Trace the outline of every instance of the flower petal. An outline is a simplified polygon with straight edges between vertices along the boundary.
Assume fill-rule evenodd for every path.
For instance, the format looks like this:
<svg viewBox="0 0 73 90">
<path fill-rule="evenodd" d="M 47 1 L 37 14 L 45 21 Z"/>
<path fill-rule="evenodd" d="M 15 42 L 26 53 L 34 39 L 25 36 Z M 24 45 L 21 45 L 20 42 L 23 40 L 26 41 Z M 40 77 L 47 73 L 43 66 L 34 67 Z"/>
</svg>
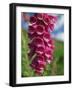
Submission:
<svg viewBox="0 0 73 90">
<path fill-rule="evenodd" d="M 33 17 L 30 17 L 30 24 L 35 24 L 37 20 L 35 16 L 31 16 Z"/>
<path fill-rule="evenodd" d="M 50 34 L 48 33 L 44 33 L 43 38 L 45 42 L 49 42 L 50 38 Z"/>
<path fill-rule="evenodd" d="M 44 52 L 44 46 L 40 46 L 42 47 L 37 47 L 35 52 L 38 54 L 42 55 Z"/>
<path fill-rule="evenodd" d="M 37 25 L 36 28 L 36 32 L 38 35 L 42 35 L 43 34 L 45 29 L 43 25 Z"/>
<path fill-rule="evenodd" d="M 44 46 L 43 38 L 42 40 L 40 37 L 36 37 L 32 40 L 31 44 L 32 43 L 37 47 Z"/>
<path fill-rule="evenodd" d="M 35 30 L 34 26 L 29 26 L 28 34 L 29 32 L 31 35 L 36 32 L 35 31 Z"/>
</svg>

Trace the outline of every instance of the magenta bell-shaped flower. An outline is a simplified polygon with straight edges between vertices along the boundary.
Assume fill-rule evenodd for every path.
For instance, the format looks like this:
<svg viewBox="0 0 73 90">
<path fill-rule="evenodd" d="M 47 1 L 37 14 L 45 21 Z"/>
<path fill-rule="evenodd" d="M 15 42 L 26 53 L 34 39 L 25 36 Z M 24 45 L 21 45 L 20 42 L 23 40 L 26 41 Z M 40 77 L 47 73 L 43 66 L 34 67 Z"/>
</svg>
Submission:
<svg viewBox="0 0 73 90">
<path fill-rule="evenodd" d="M 31 67 L 36 70 L 34 71 L 39 74 L 43 73 L 44 68 L 46 64 L 46 62 L 44 58 L 44 56 L 38 55 L 33 59 L 33 60 L 31 64 Z"/>
<path fill-rule="evenodd" d="M 44 33 L 43 37 L 44 41 L 48 43 L 50 39 L 50 37 L 51 37 L 49 33 Z"/>
<path fill-rule="evenodd" d="M 43 25 L 37 25 L 36 28 L 36 32 L 38 35 L 42 35 L 45 31 L 45 29 Z"/>
<path fill-rule="evenodd" d="M 30 19 L 30 24 L 35 24 L 37 20 L 35 16 L 32 16 Z"/>
<path fill-rule="evenodd" d="M 35 27 L 33 26 L 29 26 L 29 32 L 28 33 L 32 35 L 33 34 L 35 33 Z"/>
<path fill-rule="evenodd" d="M 44 46 L 44 42 L 42 38 L 38 37 L 37 37 L 33 38 L 33 39 L 30 43 L 36 46 L 37 47 Z"/>
<path fill-rule="evenodd" d="M 42 47 L 37 47 L 36 49 L 36 53 L 40 55 L 44 54 L 44 46 L 40 46 Z"/>
<path fill-rule="evenodd" d="M 28 45 L 29 45 L 29 48 L 30 50 L 28 54 L 29 58 L 32 58 L 31 65 L 29 65 L 33 68 L 31 69 L 34 69 L 35 73 L 40 74 L 38 75 L 42 75 L 44 71 L 44 67 L 45 68 L 47 63 L 50 64 L 53 59 L 53 55 L 54 49 L 55 48 L 54 41 L 51 37 L 51 35 L 50 31 L 53 31 L 54 29 L 55 22 L 57 21 L 57 17 L 55 16 L 50 15 L 41 13 L 39 14 L 35 14 L 35 15 L 30 17 L 30 22 L 29 27 L 28 34 L 30 41 Z M 34 58 L 31 57 L 35 56 L 34 57 Z"/>
</svg>

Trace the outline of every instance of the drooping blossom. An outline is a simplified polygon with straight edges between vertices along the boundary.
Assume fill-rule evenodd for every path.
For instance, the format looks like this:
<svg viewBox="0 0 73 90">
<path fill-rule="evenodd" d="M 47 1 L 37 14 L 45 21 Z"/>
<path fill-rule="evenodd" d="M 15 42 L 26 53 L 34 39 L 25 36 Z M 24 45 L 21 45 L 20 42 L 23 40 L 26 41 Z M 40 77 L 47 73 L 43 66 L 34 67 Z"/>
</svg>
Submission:
<svg viewBox="0 0 73 90">
<path fill-rule="evenodd" d="M 30 52 L 28 54 L 31 59 L 32 59 L 30 67 L 31 66 L 33 70 L 34 68 L 35 73 L 40 74 L 38 75 L 42 75 L 44 71 L 45 67 L 47 63 L 50 64 L 53 59 L 53 54 L 55 46 L 54 45 L 54 41 L 51 37 L 51 33 L 54 29 L 54 26 L 57 20 L 57 17 L 55 16 L 50 15 L 42 13 L 38 14 L 34 14 L 36 15 L 30 17 L 30 22 L 29 26 L 28 35 L 30 40 L 29 45 Z M 34 55 L 34 59 L 33 57 Z"/>
</svg>

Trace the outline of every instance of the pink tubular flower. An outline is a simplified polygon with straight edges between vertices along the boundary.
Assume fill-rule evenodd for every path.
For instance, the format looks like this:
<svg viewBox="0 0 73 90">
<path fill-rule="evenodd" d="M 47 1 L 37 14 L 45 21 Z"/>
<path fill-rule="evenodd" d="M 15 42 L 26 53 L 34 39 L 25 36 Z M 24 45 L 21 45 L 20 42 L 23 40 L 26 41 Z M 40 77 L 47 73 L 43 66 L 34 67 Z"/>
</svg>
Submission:
<svg viewBox="0 0 73 90">
<path fill-rule="evenodd" d="M 32 16 L 30 19 L 30 24 L 35 24 L 37 20 L 36 17 Z"/>
<path fill-rule="evenodd" d="M 46 63 L 43 56 L 39 55 L 41 56 L 36 56 L 33 60 L 31 64 L 31 67 L 36 70 L 34 71 L 37 72 L 39 74 L 43 73 L 44 68 L 46 64 Z"/>
<path fill-rule="evenodd" d="M 40 55 L 42 55 L 44 52 L 44 47 L 42 45 L 41 47 L 37 47 L 36 49 L 36 53 Z"/>
<path fill-rule="evenodd" d="M 50 34 L 48 33 L 44 33 L 43 38 L 45 42 L 49 42 L 50 38 Z"/>
<path fill-rule="evenodd" d="M 42 38 L 38 37 L 35 37 L 32 41 L 31 43 L 37 47 L 44 46 L 44 42 Z"/>
<path fill-rule="evenodd" d="M 32 61 L 31 60 L 31 65 L 29 65 L 33 68 L 31 69 L 34 69 L 35 73 L 40 74 L 38 75 L 42 75 L 44 71 L 44 69 L 47 63 L 50 64 L 53 59 L 53 52 L 55 47 L 54 45 L 54 41 L 51 37 L 51 35 L 50 31 L 53 31 L 54 29 L 55 22 L 57 21 L 57 17 L 55 16 L 50 15 L 42 13 L 43 14 L 39 13 L 41 14 L 37 14 L 31 17 L 30 18 L 30 23 L 28 33 L 28 35 L 30 39 L 30 41 L 28 45 L 29 45 L 30 52 L 28 54 L 31 59 L 32 58 Z M 32 57 L 34 56 L 34 58 L 33 58 Z"/>
<path fill-rule="evenodd" d="M 36 28 L 36 32 L 38 35 L 42 35 L 43 34 L 45 30 L 44 31 L 44 26 L 42 25 L 37 25 Z"/>
<path fill-rule="evenodd" d="M 29 32 L 31 35 L 35 33 L 35 27 L 33 26 L 29 26 Z"/>
</svg>

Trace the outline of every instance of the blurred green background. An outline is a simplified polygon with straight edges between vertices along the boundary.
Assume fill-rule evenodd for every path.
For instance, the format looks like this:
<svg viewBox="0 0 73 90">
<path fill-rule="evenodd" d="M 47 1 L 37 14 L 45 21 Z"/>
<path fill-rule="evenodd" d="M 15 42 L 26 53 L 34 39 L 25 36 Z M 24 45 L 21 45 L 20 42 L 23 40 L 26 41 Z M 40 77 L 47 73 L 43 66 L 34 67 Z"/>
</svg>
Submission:
<svg viewBox="0 0 73 90">
<path fill-rule="evenodd" d="M 63 41 L 55 40 L 55 45 L 54 58 L 53 62 L 51 64 L 47 64 L 43 74 L 42 76 L 51 76 L 64 75 L 64 42 Z M 37 76 L 34 72 L 30 66 L 31 60 L 29 60 L 28 55 L 29 54 L 27 54 L 29 50 L 28 45 L 29 38 L 28 37 L 27 31 L 22 29 L 21 32 L 22 30 L 21 35 L 21 73 L 22 77 L 30 77 Z"/>
</svg>

